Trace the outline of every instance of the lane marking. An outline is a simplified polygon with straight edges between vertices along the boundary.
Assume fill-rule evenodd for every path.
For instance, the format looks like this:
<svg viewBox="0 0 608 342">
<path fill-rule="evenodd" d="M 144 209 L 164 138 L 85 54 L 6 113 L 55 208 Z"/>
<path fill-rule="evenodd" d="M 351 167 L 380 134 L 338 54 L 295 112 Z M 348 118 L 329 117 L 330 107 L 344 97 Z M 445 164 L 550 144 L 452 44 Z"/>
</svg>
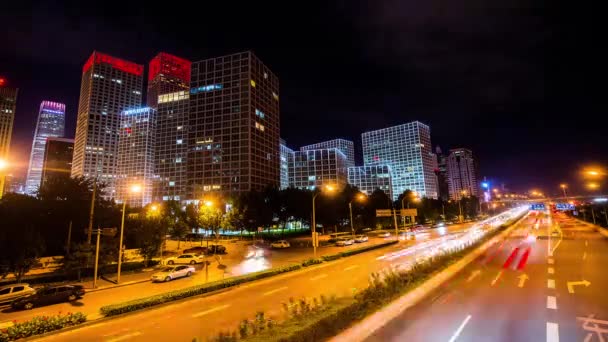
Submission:
<svg viewBox="0 0 608 342">
<path fill-rule="evenodd" d="M 560 234 L 560 238 L 556 244 L 555 245 L 550 252 L 550 256 L 554 256 L 553 255 L 555 251 L 558 247 L 562 241 L 563 239 L 563 232 L 558 224 L 557 226 L 556 226 Z"/>
<path fill-rule="evenodd" d="M 519 281 L 518 286 L 519 288 L 523 288 L 525 284 L 526 280 L 530 279 L 529 278 L 527 275 L 527 274 L 524 273 L 518 277 Z"/>
<path fill-rule="evenodd" d="M 359 265 L 354 265 L 344 268 L 344 271 L 348 271 L 359 267 Z"/>
<path fill-rule="evenodd" d="M 550 274 L 554 274 L 554 269 L 553 267 L 549 267 L 547 270 L 548 273 Z"/>
<path fill-rule="evenodd" d="M 200 312 L 192 315 L 192 317 L 197 318 L 214 312 L 223 310 L 231 306 L 231 304 L 226 304 L 217 307 Z"/>
<path fill-rule="evenodd" d="M 554 259 L 553 258 L 549 258 L 548 260 L 548 264 L 554 264 Z"/>
<path fill-rule="evenodd" d="M 546 341 L 549 342 L 559 342 L 559 325 L 556 323 L 551 322 L 547 322 L 546 327 Z"/>
<path fill-rule="evenodd" d="M 585 251 L 582 258 L 584 260 L 586 260 L 587 254 Z"/>
<path fill-rule="evenodd" d="M 491 283 L 491 286 L 494 286 L 498 280 L 499 280 L 502 275 L 503 271 L 501 270 L 493 280 Z"/>
<path fill-rule="evenodd" d="M 555 289 L 555 280 L 553 279 L 548 279 L 547 282 L 547 287 L 550 289 Z"/>
<path fill-rule="evenodd" d="M 329 275 L 325 274 L 321 274 L 319 275 L 318 275 L 314 277 L 313 277 L 309 279 L 313 281 L 318 280 L 324 278 L 325 278 Z"/>
<path fill-rule="evenodd" d="M 585 245 L 587 248 L 588 244 L 588 240 L 585 241 Z"/>
<path fill-rule="evenodd" d="M 470 282 L 475 278 L 481 273 L 481 270 L 477 269 L 479 270 L 476 270 L 472 271 L 470 276 L 467 278 L 466 282 Z"/>
<path fill-rule="evenodd" d="M 142 335 L 142 333 L 140 332 L 135 332 L 128 334 L 117 337 L 112 339 L 108 339 L 107 342 L 116 342 L 132 338 L 138 336 Z"/>
<path fill-rule="evenodd" d="M 547 296 L 547 309 L 550 309 L 557 310 L 556 297 L 552 296 Z"/>
<path fill-rule="evenodd" d="M 458 338 L 465 326 L 471 318 L 471 315 L 468 315 L 455 332 L 450 339 L 449 342 L 454 342 Z"/>
<path fill-rule="evenodd" d="M 288 289 L 289 288 L 285 286 L 285 287 L 278 288 L 267 292 L 263 293 L 263 296 L 267 296 L 272 294 L 278 292 Z"/>
</svg>

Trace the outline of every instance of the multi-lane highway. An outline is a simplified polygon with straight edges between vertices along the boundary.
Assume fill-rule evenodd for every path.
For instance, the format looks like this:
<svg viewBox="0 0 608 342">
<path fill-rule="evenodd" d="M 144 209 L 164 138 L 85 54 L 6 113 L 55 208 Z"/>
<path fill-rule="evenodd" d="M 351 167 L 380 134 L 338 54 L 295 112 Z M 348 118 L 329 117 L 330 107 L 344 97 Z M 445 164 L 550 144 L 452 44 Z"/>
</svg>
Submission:
<svg viewBox="0 0 608 342">
<path fill-rule="evenodd" d="M 562 214 L 541 213 L 530 216 L 504 240 L 495 244 L 481 257 L 418 304 L 376 331 L 367 341 L 539 341 L 555 342 L 566 341 L 602 342 L 608 340 L 608 297 L 605 293 L 608 283 L 604 270 L 608 262 L 608 241 L 589 225 L 569 218 Z"/>
</svg>

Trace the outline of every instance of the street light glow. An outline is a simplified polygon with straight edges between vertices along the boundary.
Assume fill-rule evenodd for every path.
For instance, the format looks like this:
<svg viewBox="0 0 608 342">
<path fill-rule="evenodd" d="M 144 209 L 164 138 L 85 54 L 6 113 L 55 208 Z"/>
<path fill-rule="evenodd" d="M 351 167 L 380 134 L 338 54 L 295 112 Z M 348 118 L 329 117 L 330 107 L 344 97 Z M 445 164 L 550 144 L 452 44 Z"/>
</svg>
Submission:
<svg viewBox="0 0 608 342">
<path fill-rule="evenodd" d="M 156 205 L 152 205 L 150 208 L 150 210 L 154 212 L 158 210 L 158 206 Z"/>
<path fill-rule="evenodd" d="M 2 159 L 0 159 L 0 170 L 4 170 L 4 169 L 8 168 L 8 162 L 6 160 Z"/>
<path fill-rule="evenodd" d="M 205 206 L 207 207 L 211 207 L 215 204 L 210 200 L 205 200 L 204 203 Z"/>
<path fill-rule="evenodd" d="M 587 187 L 590 189 L 594 190 L 599 188 L 599 184 L 597 183 L 589 183 L 588 182 Z"/>
<path fill-rule="evenodd" d="M 133 193 L 138 193 L 142 191 L 142 186 L 138 184 L 133 184 L 132 186 L 131 184 L 130 191 Z"/>
<path fill-rule="evenodd" d="M 561 185 L 560 183 L 560 187 L 563 189 L 567 188 L 567 185 L 562 183 Z"/>
</svg>

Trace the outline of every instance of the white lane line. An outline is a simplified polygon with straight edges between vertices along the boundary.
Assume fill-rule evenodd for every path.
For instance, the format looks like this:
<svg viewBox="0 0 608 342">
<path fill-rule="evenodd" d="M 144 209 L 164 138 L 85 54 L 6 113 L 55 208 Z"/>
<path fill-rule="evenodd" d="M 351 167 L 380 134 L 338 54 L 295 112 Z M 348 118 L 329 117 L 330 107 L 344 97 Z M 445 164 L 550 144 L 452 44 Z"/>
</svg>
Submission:
<svg viewBox="0 0 608 342">
<path fill-rule="evenodd" d="M 547 282 L 547 287 L 550 289 L 555 289 L 555 280 L 553 279 L 548 279 Z"/>
<path fill-rule="evenodd" d="M 585 245 L 587 248 L 588 244 L 588 240 L 585 241 Z"/>
<path fill-rule="evenodd" d="M 129 339 L 134 337 L 142 335 L 142 333 L 140 332 L 135 332 L 128 334 L 117 337 L 112 339 L 109 339 L 105 342 L 116 342 Z"/>
<path fill-rule="evenodd" d="M 313 281 L 318 280 L 324 278 L 328 276 L 327 274 L 322 274 L 318 275 L 314 277 L 313 277 L 309 279 Z"/>
<path fill-rule="evenodd" d="M 468 315 L 455 332 L 450 339 L 449 342 L 454 342 L 458 338 L 465 326 L 471 318 L 471 315 Z"/>
<path fill-rule="evenodd" d="M 352 265 L 343 269 L 345 270 L 343 271 L 348 271 L 359 267 L 359 265 Z"/>
<path fill-rule="evenodd" d="M 549 258 L 548 260 L 548 264 L 554 264 L 554 259 L 553 258 Z"/>
<path fill-rule="evenodd" d="M 278 288 L 264 293 L 263 292 L 263 296 L 267 296 L 275 293 L 278 292 L 288 289 L 289 288 L 285 286 L 285 287 Z"/>
<path fill-rule="evenodd" d="M 556 297 L 552 296 L 547 296 L 547 309 L 550 309 L 557 310 Z"/>
<path fill-rule="evenodd" d="M 547 272 L 550 274 L 554 274 L 554 268 L 552 267 L 548 267 Z"/>
<path fill-rule="evenodd" d="M 231 304 L 226 304 L 217 307 L 200 312 L 192 315 L 192 317 L 196 318 L 204 316 L 211 313 L 223 310 L 231 306 Z"/>
<path fill-rule="evenodd" d="M 546 341 L 549 342 L 559 342 L 559 326 L 557 323 L 547 322 L 546 327 L 546 336 L 547 334 Z"/>
<path fill-rule="evenodd" d="M 586 260 L 587 254 L 585 251 L 582 258 L 584 260 Z"/>
</svg>

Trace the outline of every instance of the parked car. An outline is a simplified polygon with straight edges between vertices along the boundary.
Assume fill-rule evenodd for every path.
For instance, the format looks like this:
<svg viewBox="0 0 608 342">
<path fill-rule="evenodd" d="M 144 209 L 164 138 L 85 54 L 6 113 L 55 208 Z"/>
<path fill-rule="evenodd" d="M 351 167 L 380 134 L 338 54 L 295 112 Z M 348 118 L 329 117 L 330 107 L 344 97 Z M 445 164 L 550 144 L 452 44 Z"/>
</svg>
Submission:
<svg viewBox="0 0 608 342">
<path fill-rule="evenodd" d="M 352 245 L 354 242 L 354 240 L 350 238 L 339 238 L 336 242 L 336 246 L 343 246 Z"/>
<path fill-rule="evenodd" d="M 26 283 L 19 283 L 10 285 L 0 287 L 0 305 L 5 305 L 9 304 L 13 301 L 21 297 L 35 293 L 36 291 L 32 288 Z"/>
<path fill-rule="evenodd" d="M 222 245 L 209 245 L 209 247 L 207 251 L 207 254 L 226 254 L 226 247 Z"/>
<path fill-rule="evenodd" d="M 61 285 L 59 286 L 52 286 L 39 289 L 34 293 L 15 300 L 11 303 L 12 308 L 17 309 L 25 309 L 29 310 L 37 306 L 41 306 L 63 302 L 74 301 L 82 297 L 86 293 L 82 285 Z"/>
<path fill-rule="evenodd" d="M 162 269 L 158 272 L 154 273 L 151 278 L 152 282 L 158 282 L 162 281 L 167 282 L 177 278 L 186 277 L 190 277 L 195 271 L 194 266 L 183 265 L 178 266 L 174 266 L 166 267 Z"/>
<path fill-rule="evenodd" d="M 361 243 L 366 242 L 370 239 L 365 235 L 360 235 L 356 236 L 354 241 L 357 243 Z"/>
<path fill-rule="evenodd" d="M 204 262 L 204 257 L 200 255 L 192 254 L 184 254 L 176 257 L 172 257 L 165 259 L 165 264 L 169 265 L 180 264 L 189 264 L 193 265 L 195 264 Z"/>
<path fill-rule="evenodd" d="M 381 232 L 383 233 L 379 233 L 378 236 L 378 237 L 385 238 L 389 237 L 391 236 L 390 232 Z"/>
<path fill-rule="evenodd" d="M 203 246 L 196 246 L 184 250 L 183 253 L 184 254 L 205 254 L 207 251 L 207 247 Z"/>
<path fill-rule="evenodd" d="M 279 241 L 272 242 L 271 245 L 272 248 L 288 248 L 290 247 L 290 243 L 288 241 L 284 240 L 277 240 Z"/>
</svg>

